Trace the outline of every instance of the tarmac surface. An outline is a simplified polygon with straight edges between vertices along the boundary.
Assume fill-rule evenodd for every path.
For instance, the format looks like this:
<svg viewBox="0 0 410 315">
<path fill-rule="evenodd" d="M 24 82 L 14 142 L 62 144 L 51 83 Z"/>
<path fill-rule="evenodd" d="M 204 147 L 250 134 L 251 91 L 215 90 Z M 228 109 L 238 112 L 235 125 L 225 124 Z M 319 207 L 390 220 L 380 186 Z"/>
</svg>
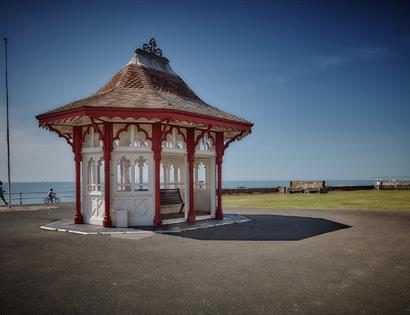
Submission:
<svg viewBox="0 0 410 315">
<path fill-rule="evenodd" d="M 225 208 L 225 212 L 241 214 L 251 218 L 250 222 L 170 234 L 132 235 L 82 235 L 41 230 L 40 226 L 65 218 L 71 218 L 74 204 L 62 204 L 61 208 L 29 211 L 0 212 L 0 314 L 96 313 L 101 314 L 273 314 L 410 314 L 410 211 L 242 209 Z"/>
</svg>

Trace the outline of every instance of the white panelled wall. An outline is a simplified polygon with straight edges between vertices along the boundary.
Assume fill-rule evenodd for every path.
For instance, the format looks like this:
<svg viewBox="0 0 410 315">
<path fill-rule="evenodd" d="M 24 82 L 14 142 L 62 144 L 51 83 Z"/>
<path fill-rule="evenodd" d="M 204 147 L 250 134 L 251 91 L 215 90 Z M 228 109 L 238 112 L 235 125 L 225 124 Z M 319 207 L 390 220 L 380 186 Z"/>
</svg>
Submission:
<svg viewBox="0 0 410 315">
<path fill-rule="evenodd" d="M 153 153 L 151 149 L 151 124 L 132 125 L 118 124 L 114 126 L 113 134 L 118 136 L 114 139 L 110 166 L 111 214 L 112 224 L 116 226 L 116 211 L 126 210 L 128 215 L 128 226 L 141 226 L 153 224 L 155 204 L 154 169 Z M 86 134 L 82 150 L 82 212 L 85 223 L 102 225 L 104 214 L 104 166 L 102 142 L 92 126 Z M 188 171 L 187 154 L 184 131 L 171 128 L 162 145 L 160 183 L 160 189 L 180 189 L 181 196 L 185 204 L 181 218 L 176 220 L 180 222 L 187 220 L 189 205 L 188 190 Z M 213 141 L 205 135 L 197 147 L 194 174 L 194 189 L 195 211 L 198 211 L 197 219 L 215 217 L 216 197 L 216 182 L 215 151 Z M 161 216 L 178 212 L 181 206 L 161 206 Z M 164 223 L 168 223 L 165 218 Z"/>
</svg>

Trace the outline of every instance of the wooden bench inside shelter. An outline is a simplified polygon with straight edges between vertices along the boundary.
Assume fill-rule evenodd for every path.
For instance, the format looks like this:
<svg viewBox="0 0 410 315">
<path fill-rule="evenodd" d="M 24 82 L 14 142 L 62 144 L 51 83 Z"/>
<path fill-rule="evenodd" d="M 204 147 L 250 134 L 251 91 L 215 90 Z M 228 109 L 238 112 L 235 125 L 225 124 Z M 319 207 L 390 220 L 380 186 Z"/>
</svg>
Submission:
<svg viewBox="0 0 410 315">
<path fill-rule="evenodd" d="M 181 209 L 180 207 L 179 213 L 182 213 L 185 204 L 184 203 L 181 196 L 179 187 L 178 189 L 160 189 L 160 202 L 161 206 L 168 206 L 181 204 Z"/>
</svg>

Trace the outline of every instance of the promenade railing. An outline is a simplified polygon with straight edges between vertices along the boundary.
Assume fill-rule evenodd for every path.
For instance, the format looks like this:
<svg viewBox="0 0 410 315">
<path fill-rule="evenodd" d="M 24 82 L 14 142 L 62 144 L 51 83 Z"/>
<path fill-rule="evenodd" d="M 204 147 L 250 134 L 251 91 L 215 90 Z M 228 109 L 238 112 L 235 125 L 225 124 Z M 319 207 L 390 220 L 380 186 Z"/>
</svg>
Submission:
<svg viewBox="0 0 410 315">
<path fill-rule="evenodd" d="M 17 192 L 11 193 L 11 203 L 14 205 L 20 205 L 35 204 L 44 203 L 44 198 L 48 197 L 48 191 L 41 191 L 39 192 Z M 56 196 L 60 198 L 60 202 L 71 202 L 75 201 L 75 191 L 56 191 Z M 6 192 L 5 195 L 7 201 L 8 195 Z"/>
</svg>

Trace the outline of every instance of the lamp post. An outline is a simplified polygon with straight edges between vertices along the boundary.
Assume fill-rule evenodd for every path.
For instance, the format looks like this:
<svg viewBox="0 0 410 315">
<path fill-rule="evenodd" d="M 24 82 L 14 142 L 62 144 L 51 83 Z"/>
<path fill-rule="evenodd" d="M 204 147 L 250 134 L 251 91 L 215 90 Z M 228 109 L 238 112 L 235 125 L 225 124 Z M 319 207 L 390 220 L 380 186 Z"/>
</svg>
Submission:
<svg viewBox="0 0 410 315">
<path fill-rule="evenodd" d="M 4 38 L 5 52 L 5 74 L 6 96 L 6 131 L 7 153 L 7 159 L 8 181 L 8 205 L 10 209 L 11 207 L 11 186 L 10 165 L 10 145 L 9 124 L 9 108 L 8 87 L 8 68 L 7 51 L 8 41 L 7 37 Z"/>
</svg>

